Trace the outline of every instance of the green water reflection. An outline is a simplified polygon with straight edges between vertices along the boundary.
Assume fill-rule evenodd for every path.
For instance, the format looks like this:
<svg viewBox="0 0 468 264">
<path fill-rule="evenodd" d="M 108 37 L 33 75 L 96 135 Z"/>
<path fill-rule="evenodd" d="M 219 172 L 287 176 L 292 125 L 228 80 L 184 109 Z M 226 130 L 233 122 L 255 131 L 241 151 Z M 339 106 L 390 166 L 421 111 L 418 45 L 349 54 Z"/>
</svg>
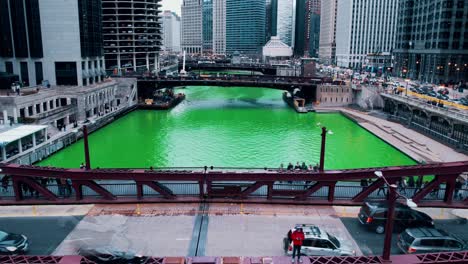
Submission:
<svg viewBox="0 0 468 264">
<path fill-rule="evenodd" d="M 187 100 L 170 111 L 135 111 L 92 134 L 90 138 L 91 161 L 93 167 L 129 167 L 133 168 L 154 166 L 158 167 L 191 166 L 278 167 L 280 163 L 295 162 L 317 163 L 319 159 L 321 129 L 317 123 L 327 126 L 334 134 L 328 136 L 325 168 L 330 169 L 416 164 L 414 161 L 340 114 L 298 114 L 286 106 L 281 97 L 281 91 L 250 88 L 190 87 L 182 90 L 187 96 Z M 84 160 L 82 140 L 43 161 L 38 165 L 48 165 L 62 167 L 78 167 Z"/>
</svg>

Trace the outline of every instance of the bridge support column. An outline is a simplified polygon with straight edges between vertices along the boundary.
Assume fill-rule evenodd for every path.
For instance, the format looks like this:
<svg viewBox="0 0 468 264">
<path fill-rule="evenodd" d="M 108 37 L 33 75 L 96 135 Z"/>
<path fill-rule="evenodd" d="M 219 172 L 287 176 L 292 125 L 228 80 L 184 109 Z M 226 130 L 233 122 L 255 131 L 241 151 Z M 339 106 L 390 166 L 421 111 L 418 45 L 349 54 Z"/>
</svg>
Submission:
<svg viewBox="0 0 468 264">
<path fill-rule="evenodd" d="M 446 187 L 444 197 L 444 202 L 449 203 L 449 204 L 452 203 L 454 194 L 456 180 L 458 176 L 459 175 L 454 175 L 450 177 L 447 177 L 446 180 Z"/>
<path fill-rule="evenodd" d="M 413 201 L 416 203 L 420 202 L 425 197 L 434 189 L 440 185 L 440 181 L 437 175 L 435 178 L 422 189 L 413 196 Z"/>
<path fill-rule="evenodd" d="M 328 200 L 329 202 L 333 202 L 334 201 L 334 197 L 335 191 L 336 182 L 333 182 L 328 185 Z"/>
<path fill-rule="evenodd" d="M 268 200 L 272 200 L 273 198 L 273 187 L 274 183 L 269 183 L 268 186 L 267 198 Z"/>
<path fill-rule="evenodd" d="M 13 188 L 15 195 L 15 199 L 16 201 L 20 201 L 24 198 L 21 186 L 21 182 L 18 180 L 16 176 L 12 176 L 12 182 Z"/>
</svg>

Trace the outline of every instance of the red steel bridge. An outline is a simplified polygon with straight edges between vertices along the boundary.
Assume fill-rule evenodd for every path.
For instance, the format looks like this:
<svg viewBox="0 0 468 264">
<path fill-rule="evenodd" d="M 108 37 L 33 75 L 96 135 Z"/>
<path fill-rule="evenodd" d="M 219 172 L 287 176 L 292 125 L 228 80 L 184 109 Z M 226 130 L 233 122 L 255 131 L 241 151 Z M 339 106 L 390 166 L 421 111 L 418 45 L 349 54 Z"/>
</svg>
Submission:
<svg viewBox="0 0 468 264">
<path fill-rule="evenodd" d="M 0 194 L 0 204 L 65 204 L 110 203 L 173 202 L 220 202 L 334 205 L 361 205 L 364 200 L 384 200 L 386 195 L 379 196 L 378 190 L 386 184 L 382 179 L 375 176 L 374 171 L 381 171 L 389 183 L 395 183 L 403 177 L 416 176 L 430 176 L 432 180 L 419 189 L 407 189 L 406 195 L 422 207 L 435 207 L 468 208 L 468 199 L 460 200 L 454 199 L 455 183 L 460 174 L 468 171 L 468 161 L 420 165 L 340 170 L 327 170 L 319 172 L 303 171 L 282 171 L 275 169 L 208 168 L 158 169 L 154 168 L 138 169 L 71 169 L 13 164 L 0 164 L 1 173 L 10 177 L 12 184 L 11 194 Z M 64 195 L 59 186 L 52 184 L 41 184 L 43 178 L 53 178 L 57 183 L 62 179 L 69 179 L 73 188 L 71 195 Z M 355 184 L 363 179 L 373 179 L 372 183 L 365 188 Z M 29 195 L 23 190 L 29 190 L 37 195 Z"/>
<path fill-rule="evenodd" d="M 468 161 L 435 164 L 343 170 L 327 170 L 319 172 L 291 171 L 282 171 L 267 168 L 254 170 L 250 169 L 226 168 L 158 169 L 154 168 L 140 169 L 71 169 L 13 164 L 0 164 L 1 173 L 11 177 L 13 191 L 11 196 L 3 194 L 0 198 L 0 205 L 43 204 L 121 203 L 166 202 L 208 202 L 302 204 L 339 205 L 360 205 L 364 200 L 386 199 L 375 194 L 385 183 L 374 175 L 374 171 L 381 171 L 389 183 L 395 183 L 403 177 L 431 175 L 432 180 L 422 188 L 409 191 L 407 195 L 420 206 L 468 208 L 468 200 L 453 200 L 456 178 L 468 170 Z M 176 258 L 150 257 L 143 263 L 152 264 L 257 264 L 290 263 L 290 257 L 186 257 Z M 468 263 L 468 251 L 463 252 L 450 252 L 414 255 L 394 255 L 389 258 L 394 263 Z M 82 256 L 0 256 L 0 263 L 49 264 L 94 264 L 94 262 Z M 304 264 L 389 263 L 378 256 L 361 256 L 339 257 L 304 257 Z M 70 179 L 73 190 L 70 196 L 63 194 L 55 184 L 42 185 L 40 180 L 44 178 Z M 347 186 L 342 184 L 363 179 L 376 179 L 367 188 L 356 185 Z M 24 185 L 38 194 L 26 196 Z"/>
</svg>

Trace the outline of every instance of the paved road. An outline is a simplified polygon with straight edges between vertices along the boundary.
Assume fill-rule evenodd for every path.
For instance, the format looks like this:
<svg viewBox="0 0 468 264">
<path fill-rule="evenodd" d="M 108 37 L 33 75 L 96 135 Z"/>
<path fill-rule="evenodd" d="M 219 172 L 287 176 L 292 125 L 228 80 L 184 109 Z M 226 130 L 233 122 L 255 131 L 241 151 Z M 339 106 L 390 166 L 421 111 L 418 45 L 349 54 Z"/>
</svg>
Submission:
<svg viewBox="0 0 468 264">
<path fill-rule="evenodd" d="M 30 248 L 27 254 L 30 255 L 50 255 L 55 249 L 67 236 L 83 218 L 82 216 L 68 216 L 64 217 L 21 217 L 17 218 L 3 217 L 0 218 L 0 229 L 8 232 L 22 234 L 26 235 L 30 242 Z"/>
<path fill-rule="evenodd" d="M 351 235 L 357 243 L 364 255 L 381 255 L 383 249 L 384 235 L 379 235 L 363 227 L 356 218 L 341 218 L 341 220 L 348 230 Z M 468 241 L 468 229 L 466 224 L 460 224 L 455 220 L 434 220 L 436 227 L 457 235 L 466 241 Z M 398 233 L 394 233 L 392 240 L 392 247 L 391 254 L 402 254 L 397 246 L 397 237 Z"/>
</svg>

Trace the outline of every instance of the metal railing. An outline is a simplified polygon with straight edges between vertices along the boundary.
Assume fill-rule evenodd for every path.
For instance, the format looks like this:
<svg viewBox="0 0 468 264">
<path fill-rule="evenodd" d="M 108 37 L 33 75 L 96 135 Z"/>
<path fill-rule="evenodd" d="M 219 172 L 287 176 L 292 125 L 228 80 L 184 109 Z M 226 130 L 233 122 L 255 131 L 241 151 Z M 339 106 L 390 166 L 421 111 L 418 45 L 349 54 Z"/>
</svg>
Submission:
<svg viewBox="0 0 468 264">
<path fill-rule="evenodd" d="M 466 123 L 468 123 L 468 114 L 463 111 L 454 111 L 453 109 L 446 107 L 443 108 L 429 104 L 420 100 L 405 96 L 394 95 L 385 93 L 380 94 L 384 97 L 390 98 L 397 101 L 421 108 L 438 114 L 444 116 L 451 118 L 460 120 Z"/>
<path fill-rule="evenodd" d="M 199 183 L 194 181 L 179 182 L 161 181 L 159 183 L 171 191 L 174 195 L 183 197 L 188 196 L 196 197 L 200 195 Z M 128 181 L 120 183 L 111 183 L 103 181 L 98 184 L 116 197 L 137 197 L 137 184 L 132 181 Z M 354 197 L 367 188 L 366 186 L 362 187 L 350 182 L 338 182 L 335 188 L 335 194 L 334 198 L 337 200 L 348 200 Z M 276 191 L 305 191 L 316 182 L 275 182 L 272 188 Z M 57 197 L 64 198 L 72 197 L 76 194 L 71 185 L 60 185 L 53 183 L 44 186 Z M 239 182 L 213 182 L 213 188 L 220 187 L 226 188 L 229 187 L 239 187 L 241 191 L 245 191 L 253 182 L 241 181 Z M 422 199 L 425 201 L 443 201 L 446 189 L 445 185 L 441 185 L 439 189 L 433 191 L 427 196 Z M 386 199 L 388 189 L 384 187 L 375 190 L 366 198 L 369 200 L 382 200 Z M 15 195 L 12 184 L 1 188 L 0 194 L 0 198 L 5 199 L 14 199 Z M 25 199 L 46 199 L 34 189 L 23 188 L 23 194 Z M 322 199 L 327 197 L 329 191 L 329 187 L 323 186 L 317 191 L 307 197 L 311 199 Z M 399 192 L 407 197 L 411 198 L 422 188 L 412 187 L 400 188 Z M 264 198 L 268 196 L 268 186 L 262 186 L 250 195 L 253 198 Z M 163 197 L 160 193 L 147 186 L 143 186 L 143 190 L 145 197 Z M 468 197 L 468 188 L 462 188 L 454 194 L 454 200 L 462 200 Z M 99 197 L 100 194 L 85 186 L 83 188 L 83 196 L 88 197 Z"/>
</svg>

